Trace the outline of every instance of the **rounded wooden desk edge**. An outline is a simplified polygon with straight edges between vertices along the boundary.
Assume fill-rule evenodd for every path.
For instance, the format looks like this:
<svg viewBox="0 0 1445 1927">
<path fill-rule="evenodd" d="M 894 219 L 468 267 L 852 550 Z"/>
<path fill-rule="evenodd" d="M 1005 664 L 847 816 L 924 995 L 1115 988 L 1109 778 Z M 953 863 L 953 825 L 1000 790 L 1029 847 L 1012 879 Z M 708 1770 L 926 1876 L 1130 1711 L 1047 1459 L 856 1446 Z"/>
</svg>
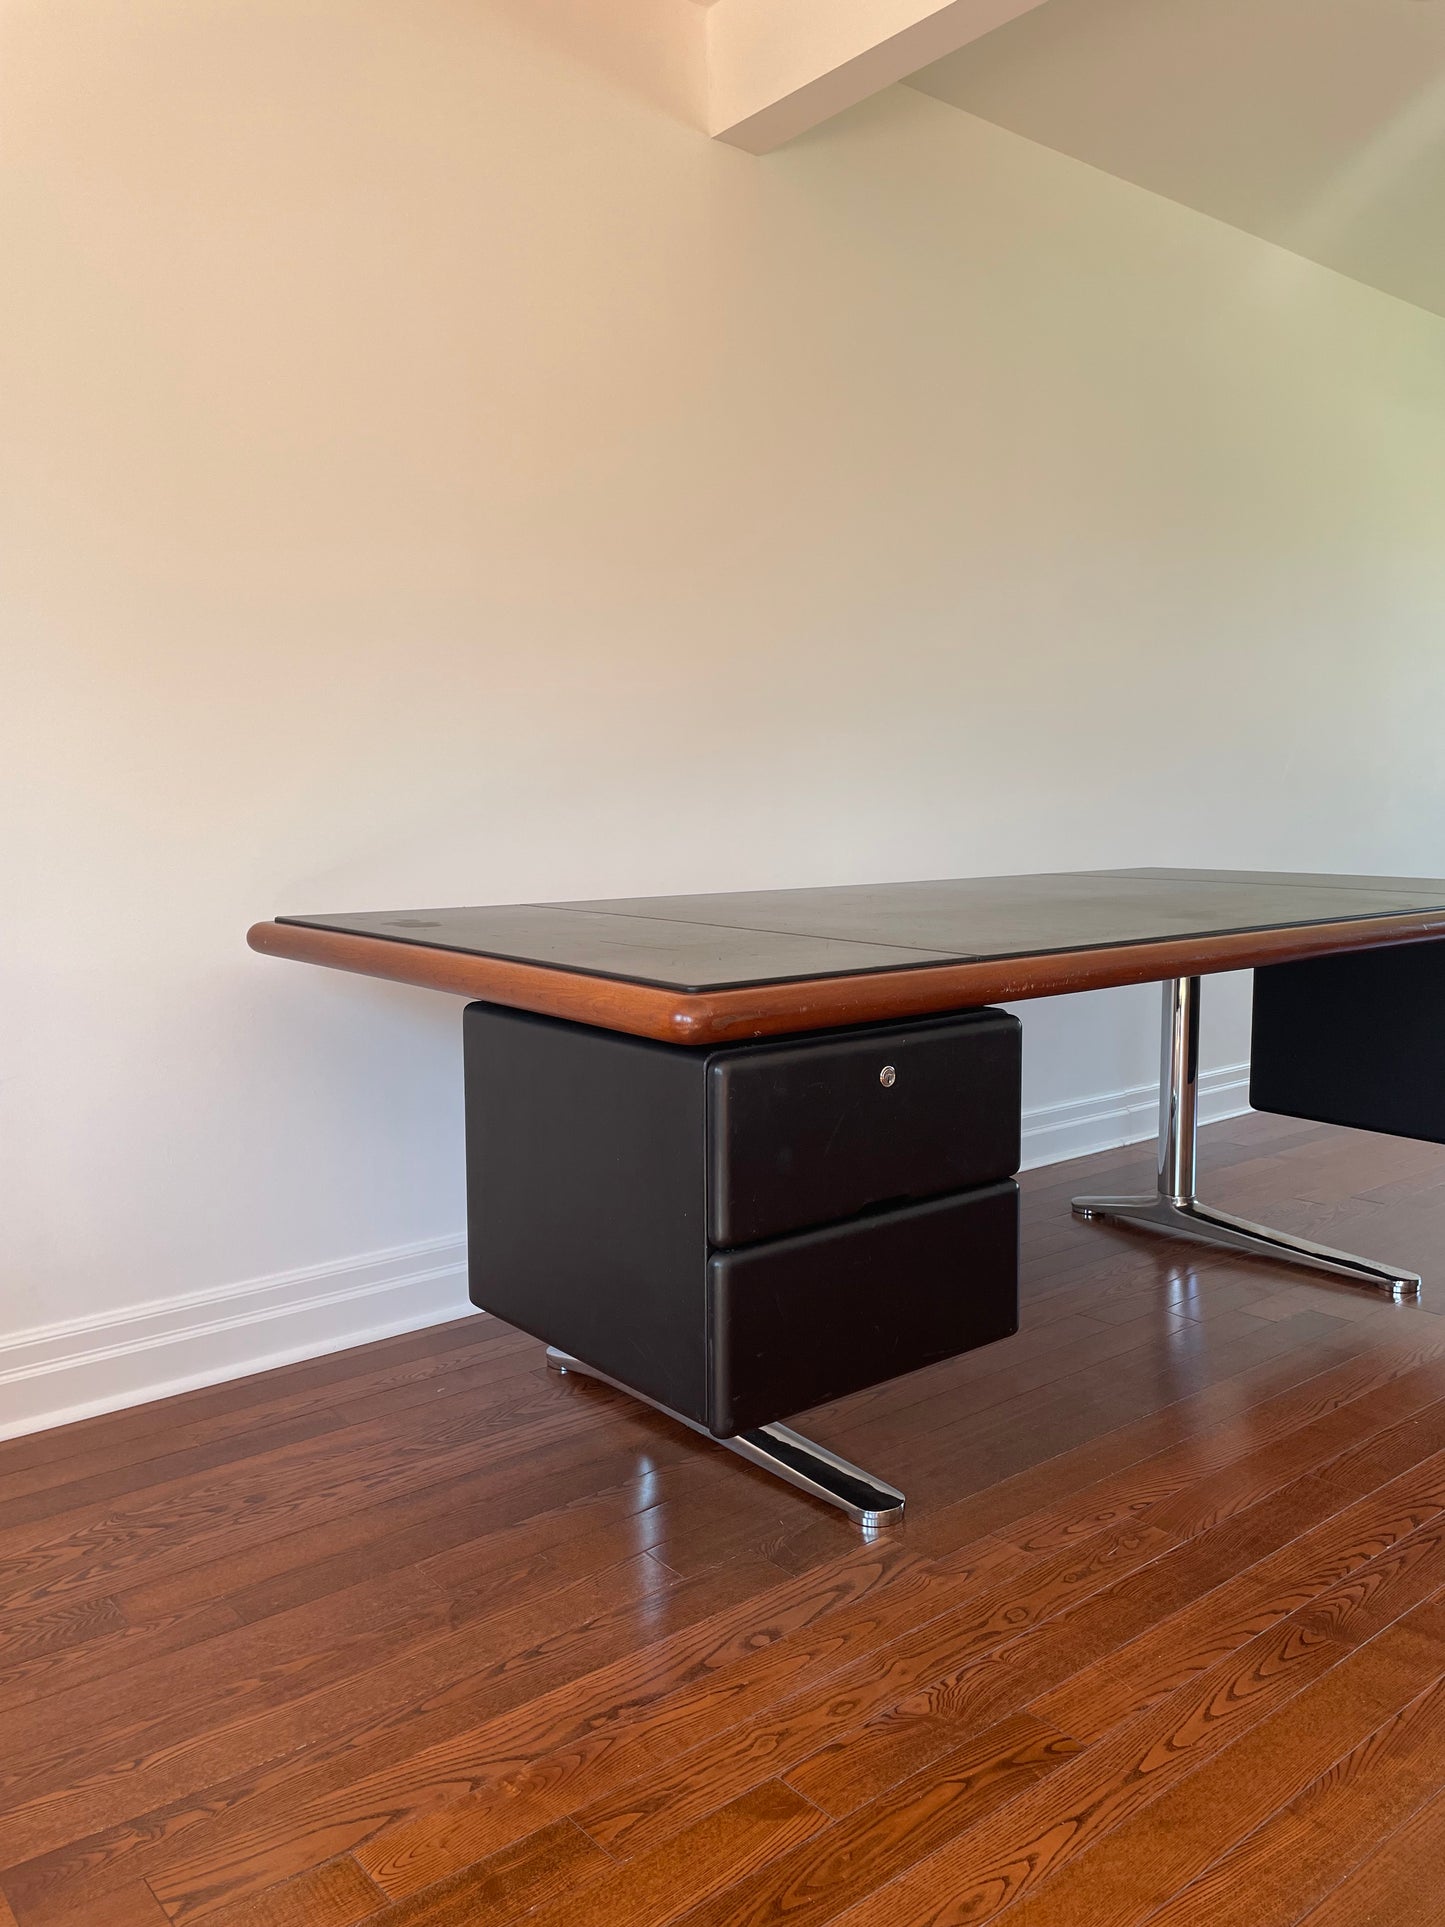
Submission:
<svg viewBox="0 0 1445 1927">
<path fill-rule="evenodd" d="M 1445 910 L 1307 926 L 975 961 L 691 993 L 516 961 L 298 925 L 260 922 L 248 931 L 248 944 L 258 952 L 469 997 L 674 1044 L 704 1046 L 790 1032 L 834 1028 L 1031 998 L 1261 966 L 1445 936 Z"/>
</svg>

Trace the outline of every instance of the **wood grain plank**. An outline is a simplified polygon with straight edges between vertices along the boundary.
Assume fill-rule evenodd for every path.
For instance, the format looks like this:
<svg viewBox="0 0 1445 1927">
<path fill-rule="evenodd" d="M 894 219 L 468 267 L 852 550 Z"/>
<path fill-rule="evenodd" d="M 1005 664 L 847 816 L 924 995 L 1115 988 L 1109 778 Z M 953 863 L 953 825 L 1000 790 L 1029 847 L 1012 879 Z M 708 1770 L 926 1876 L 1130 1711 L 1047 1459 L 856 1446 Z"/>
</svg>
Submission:
<svg viewBox="0 0 1445 1927">
<path fill-rule="evenodd" d="M 7 1615 L 0 1625 L 0 1679 L 12 1668 L 21 1668 L 128 1629 L 127 1617 L 115 1597 L 93 1596 L 84 1600 L 63 1604 L 33 1615 Z"/>
<path fill-rule="evenodd" d="M 786 1703 L 764 1726 L 746 1729 L 677 1759 L 578 1815 L 614 1852 L 626 1851 L 629 1839 L 654 1837 L 678 1807 L 726 1788 L 760 1755 L 825 1811 L 843 1814 L 962 1739 L 981 1720 L 1002 1718 L 1090 1663 L 1096 1668 L 1133 1636 L 1144 1641 L 1161 1619 L 1186 1626 L 1185 1603 L 1203 1594 L 1200 1612 L 1210 1627 L 1234 1624 L 1237 1645 L 1339 1580 L 1445 1509 L 1445 1466 L 1436 1463 L 1341 1511 L 1346 1493 L 1307 1475 L 1237 1517 L 1090 1592 L 1058 1614 L 1010 1625 L 1011 1594 L 1002 1590 L 1003 1619 L 990 1625 L 986 1599 L 972 1605 L 982 1639 L 957 1638 L 955 1619 L 940 1617 L 910 1636 L 894 1639 L 871 1672 L 858 1666 L 835 1677 L 824 1692 Z M 1134 1711 L 1181 1683 L 1187 1668 L 1126 1703 Z M 1148 1680 L 1136 1661 L 1106 1662 L 1125 1681 Z M 1207 1653 L 1215 1658 L 1229 1643 L 1219 1638 Z M 1178 1659 L 1173 1640 L 1167 1642 L 1172 1670 Z M 1038 1697 L 1030 1710 L 1051 1704 Z"/>
<path fill-rule="evenodd" d="M 384 1898 L 353 1860 L 342 1858 L 324 1864 L 278 1886 L 212 1915 L 213 1927 L 354 1927 L 376 1914 Z"/>
<path fill-rule="evenodd" d="M 229 1868 L 234 1900 L 359 1845 L 384 1829 L 492 1783 L 504 1766 L 492 1754 L 477 1760 L 475 1735 L 486 1720 L 499 1721 L 512 1708 L 519 1733 L 570 1718 L 586 1731 L 586 1701 L 579 1707 L 578 1681 L 634 1682 L 656 1676 L 655 1692 L 664 1696 L 670 1678 L 659 1651 L 679 1663 L 706 1663 L 706 1655 L 736 1647 L 752 1619 L 740 1623 L 727 1611 L 758 1592 L 760 1571 L 741 1566 L 729 1572 L 674 1585 L 521 1645 L 506 1642 L 476 1655 L 468 1678 L 410 1706 L 394 1694 L 380 1722 L 362 1721 L 331 1749 L 293 1748 L 279 1758 L 269 1746 L 255 1767 L 78 1839 L 67 1826 L 67 1843 L 36 1855 L 7 1875 L 11 1892 L 70 1906 L 134 1873 L 152 1880 L 167 1901 Z M 824 1590 L 800 1584 L 795 1610 L 805 1612 Z"/>
<path fill-rule="evenodd" d="M 964 1600 L 946 1612 L 929 1614 L 920 1626 L 897 1629 L 845 1671 L 830 1666 L 819 1686 L 789 1696 L 760 1723 L 731 1724 L 720 1739 L 707 1726 L 669 1719 L 661 1748 L 649 1746 L 620 1757 L 609 1772 L 572 1776 L 570 1794 L 589 1802 L 575 1809 L 578 1820 L 616 1855 L 639 1852 L 674 1829 L 688 1813 L 729 1796 L 765 1763 L 769 1773 L 783 1774 L 862 1710 L 893 1701 L 918 1678 L 966 1655 L 990 1654 L 996 1644 L 1063 1609 L 1068 1602 L 1103 1587 L 1115 1572 L 1147 1558 L 1158 1547 L 1132 1526 L 1081 1553 L 1072 1549 L 1048 1562 L 1024 1584 L 1016 1574 L 997 1585 L 978 1586 L 976 1572 L 987 1578 L 988 1567 L 959 1574 Z M 612 1786 L 625 1769 L 628 1778 L 616 1792 Z M 642 1763 L 652 1770 L 644 1777 L 635 1777 Z"/>
<path fill-rule="evenodd" d="M 57 1512 L 89 1512 L 107 1507 L 112 1501 L 182 1481 L 191 1482 L 252 1459 L 263 1442 L 251 1432 L 233 1432 L 202 1445 L 91 1470 L 88 1475 L 0 1499 L 0 1544 L 24 1545 L 23 1529 L 41 1522 L 49 1529 Z M 345 1429 L 346 1421 L 333 1409 L 324 1409 L 265 1427 L 264 1450 L 277 1452 L 291 1442 L 308 1442 Z"/>
<path fill-rule="evenodd" d="M 0 1764 L 0 1799 L 9 1815 L 48 1791 L 100 1783 L 110 1771 L 142 1773 L 153 1758 L 170 1753 L 182 1736 L 193 1739 L 378 1665 L 390 1655 L 453 1631 L 450 1604 L 438 1590 L 412 1581 L 410 1575 L 388 1575 L 375 1585 L 358 1587 L 332 1601 L 299 1610 L 264 1628 L 238 1626 L 189 1649 L 129 1669 L 103 1686 L 88 1685 L 57 1693 L 8 1717 L 6 1757 Z"/>
<path fill-rule="evenodd" d="M 760 1727 L 742 1728 L 681 1752 L 687 1729 L 673 1720 L 668 1755 L 653 1772 L 577 1811 L 579 1820 L 615 1853 L 652 1839 L 702 1800 L 722 1798 L 739 1788 L 759 1757 L 829 1812 L 844 1813 L 963 1738 L 981 1718 L 997 1718 L 1073 1669 L 1083 1649 L 1097 1658 L 1140 1629 L 1151 1630 L 1163 1599 L 1175 1615 L 1190 1596 L 1190 1575 L 1204 1592 L 1338 1514 L 1348 1493 L 1308 1476 L 1243 1512 L 1240 1530 L 1211 1529 L 1221 1537 L 1200 1554 L 1170 1552 L 1179 1541 L 1141 1537 L 1138 1521 L 1075 1545 L 1072 1534 L 1041 1536 L 1061 1550 L 1030 1562 L 1023 1548 L 1037 1537 L 1029 1525 L 1012 1541 L 1020 1557 L 971 1566 L 968 1603 L 912 1629 L 899 1628 L 875 1660 L 862 1659 L 810 1695 L 793 1695 Z M 1280 1617 L 1445 1508 L 1445 1466 L 1436 1466 L 1323 1531 L 1323 1544 L 1306 1537 L 1304 1557 L 1291 1553 L 1287 1571 L 1302 1589 L 1280 1595 L 1279 1574 L 1262 1565 L 1251 1582 L 1250 1601 L 1274 1600 Z M 1070 1620 L 1067 1610 L 1099 1593 L 1102 1611 L 1095 1619 Z M 1244 1618 L 1237 1644 L 1261 1629 L 1262 1622 Z M 1114 1517 L 1112 1498 L 1102 1498 L 1090 1517 Z M 1137 1568 L 1147 1578 L 1132 1594 L 1125 1576 Z M 1065 1614 L 1056 1643 L 1041 1631 Z M 993 1573 L 999 1583 L 979 1592 L 976 1578 Z M 1333 1430 L 1319 1441 L 1325 1453 L 1339 1442 Z"/>
<path fill-rule="evenodd" d="M 1323 1471 L 1333 1462 L 1445 1401 L 1445 1362 L 1437 1360 L 1386 1379 L 1366 1361 L 1340 1373 L 1344 1382 L 1358 1386 L 1350 1399 L 1318 1413 L 1304 1400 L 1277 1400 L 1272 1411 L 1251 1412 L 1247 1427 L 1223 1428 L 1211 1436 L 1142 1462 L 1117 1479 L 1023 1519 L 1002 1535 L 1028 1551 L 1046 1551 L 1146 1514 L 1156 1523 L 1182 1522 L 1185 1532 L 1199 1531 L 1245 1509 L 1261 1494 L 1273 1491 L 1307 1471 Z M 1357 1401 L 1368 1399 L 1368 1406 L 1357 1410 Z"/>
<path fill-rule="evenodd" d="M 1193 1598 L 1205 1597 L 1244 1567 L 1257 1566 L 1273 1547 L 1288 1546 L 1322 1511 L 1320 1495 L 1300 1483 L 1273 1496 L 1243 1518 L 1227 1521 L 1197 1540 L 1180 1545 L 1018 1636 L 960 1660 L 950 1652 L 946 1664 L 931 1671 L 921 1669 L 912 1689 L 863 1720 L 838 1723 L 826 1745 L 800 1759 L 785 1777 L 830 1815 L 846 1814 L 956 1742 L 980 1720 L 1019 1710 L 1103 1659 Z"/>
<path fill-rule="evenodd" d="M 1070 1927 L 1083 1920 L 1119 1927 L 1143 1927 L 1163 1897 L 1196 1880 L 1232 1840 L 1250 1836 L 1336 1762 L 1369 1742 L 1383 1722 L 1426 1695 L 1426 1728 L 1432 1710 L 1438 1718 L 1444 1644 L 1408 1616 L 1347 1657 L 1292 1701 L 1068 1864 L 1038 1892 L 1010 1910 L 1016 1927 Z M 1291 1879 L 1297 1893 L 1303 1872 L 1295 1867 Z M 1243 1888 L 1258 1902 L 1257 1886 Z"/>
<path fill-rule="evenodd" d="M 1445 1527 L 1413 1535 L 1296 1615 L 1292 1615 L 1086 1751 L 1074 1762 L 876 1897 L 839 1917 L 852 1927 L 974 1927 L 1037 1890 L 1076 1856 L 1159 1798 L 1224 1747 L 1286 1703 L 1355 1649 L 1426 1600 L 1445 1579 Z M 1419 1629 L 1433 1640 L 1434 1626 Z"/>
<path fill-rule="evenodd" d="M 625 1422 L 606 1432 L 589 1430 L 518 1463 L 499 1450 L 504 1476 L 493 1479 L 470 1467 L 447 1466 L 399 1494 L 339 1510 L 339 1516 L 213 1550 L 210 1557 L 157 1569 L 148 1563 L 134 1579 L 122 1582 L 118 1595 L 130 1619 L 144 1620 L 218 1597 L 231 1601 L 238 1616 L 252 1622 L 345 1585 L 358 1564 L 370 1573 L 424 1560 L 453 1548 L 481 1547 L 477 1562 L 504 1562 L 512 1552 L 508 1531 L 529 1532 L 528 1546 L 585 1527 L 577 1508 L 622 1521 L 670 1499 L 679 1483 L 687 1494 L 719 1473 L 711 1458 L 688 1451 L 686 1440 Z"/>
<path fill-rule="evenodd" d="M 1177 1610 L 1080 1677 L 1041 1697 L 1030 1707 L 1040 1718 L 1071 1722 L 1066 1729 L 1089 1741 L 1157 1702 L 1225 1654 L 1238 1649 L 1274 1621 L 1294 1611 L 1441 1516 L 1445 1501 L 1445 1454 L 1438 1454 L 1304 1534 L 1274 1557 L 1244 1571 L 1203 1600 Z"/>
<path fill-rule="evenodd" d="M 1124 1481 L 1091 1490 L 1085 1502 L 1061 1515 L 1044 1515 L 1045 1529 L 1033 1517 L 1012 1528 L 1009 1542 L 1025 1549 L 1072 1544 L 1081 1528 L 1097 1531 L 1110 1520 L 1136 1518 L 1151 1525 L 1155 1518 L 1170 1518 L 1178 1490 L 1191 1489 L 1191 1510 L 1173 1520 L 1175 1538 L 1209 1529 L 1212 1518 L 1228 1518 L 1238 1506 L 1247 1514 L 1276 1476 L 1288 1476 L 1320 1458 L 1325 1462 L 1346 1436 L 1330 1413 L 1286 1435 L 1290 1450 L 1271 1458 L 1269 1452 L 1243 1453 L 1236 1442 L 1237 1463 L 1215 1485 L 1205 1480 L 1189 1489 L 1189 1458 L 1202 1468 L 1215 1465 L 1229 1466 L 1229 1446 L 1218 1438 L 1205 1453 L 1184 1453 L 1163 1464 L 1137 1467 Z M 1350 1491 L 1311 1482 L 1290 1502 L 1303 1508 L 1289 1516 L 1297 1533 L 1339 1507 Z M 1373 1415 L 1383 1425 L 1393 1411 L 1409 1411 L 1427 1388 L 1407 1375 L 1399 1384 L 1400 1402 L 1372 1401 Z M 850 1772 L 858 1768 L 860 1734 L 855 1730 L 837 1749 L 850 1755 Z M 1255 1520 L 1266 1537 L 1253 1543 L 1257 1555 L 1267 1547 L 1269 1520 Z M 809 1795 L 827 1806 L 828 1798 L 820 1784 L 808 1784 Z M 926 1705 L 924 1719 L 931 1719 L 937 1705 Z M 965 1651 L 953 1651 L 954 1662 L 966 1658 Z M 1353 1415 L 1354 1430 L 1361 1431 L 1359 1414 Z"/>
<path fill-rule="evenodd" d="M 183 1473 L 113 1508 L 75 1507 L 52 1518 L 0 1532 L 0 1609 L 13 1612 L 117 1588 L 117 1578 L 145 1562 L 153 1574 L 162 1560 L 181 1566 L 255 1540 L 468 1470 L 495 1481 L 504 1476 L 503 1458 L 519 1462 L 562 1440 L 574 1445 L 579 1433 L 630 1422 L 621 1401 L 572 1402 L 551 1384 L 536 1382 L 502 1405 L 478 1409 L 465 1399 L 448 1400 L 402 1432 L 387 1419 L 345 1428 L 338 1442 L 325 1433 L 251 1456 L 246 1474 Z"/>
<path fill-rule="evenodd" d="M 144 1881 L 135 1881 L 114 1890 L 99 1898 L 94 1906 L 45 1914 L 45 1927 L 159 1927 L 168 1926 L 167 1916 Z M 26 1912 L 20 1916 L 19 1927 L 32 1927 L 33 1916 Z"/>
<path fill-rule="evenodd" d="M 779 1863 L 826 1824 L 821 1816 L 796 1794 L 776 1782 L 765 1782 L 717 1812 L 703 1818 L 658 1849 L 623 1868 L 611 1863 L 608 1874 L 588 1887 L 580 1899 L 589 1927 L 662 1927 L 717 1895 L 730 1892 L 761 1870 Z M 527 1916 L 527 1927 L 573 1927 L 578 1918 L 578 1895 L 569 1890 Z"/>
<path fill-rule="evenodd" d="M 133 1666 L 141 1667 L 163 1654 L 177 1652 L 239 1626 L 237 1615 L 223 1602 L 206 1602 L 190 1609 L 159 1616 L 141 1625 L 124 1623 L 113 1632 L 59 1652 L 34 1653 L 0 1668 L 0 1713 L 8 1717 L 12 1710 L 48 1696 L 74 1690 L 89 1683 L 103 1681 Z"/>
<path fill-rule="evenodd" d="M 82 1472 L 110 1458 L 168 1450 L 173 1443 L 199 1442 L 234 1427 L 249 1431 L 323 1407 L 332 1399 L 403 1381 L 410 1374 L 445 1368 L 446 1357 L 476 1352 L 501 1340 L 514 1345 L 519 1334 L 499 1320 L 474 1312 L 419 1331 L 311 1359 L 0 1442 L 0 1491 L 26 1490 L 37 1473 L 41 1484 L 49 1483 L 52 1468 L 62 1483 L 72 1475 L 68 1468 L 80 1461 Z"/>
<path fill-rule="evenodd" d="M 1282 1360 L 1271 1359 L 1236 1378 L 1221 1381 L 1124 1426 L 1112 1428 L 1062 1459 L 1047 1458 L 980 1492 L 948 1503 L 909 1529 L 914 1542 L 924 1550 L 945 1551 L 988 1533 L 1014 1539 L 1043 1530 L 1059 1508 L 1084 1496 L 1092 1517 L 1103 1508 L 1102 1484 L 1167 1455 L 1210 1453 L 1208 1460 L 1192 1460 L 1206 1471 L 1228 1462 L 1228 1452 L 1244 1452 L 1375 1392 L 1398 1376 L 1445 1354 L 1440 1338 L 1417 1339 L 1413 1342 L 1377 1345 L 1339 1361 L 1332 1350 L 1309 1346 Z"/>
<path fill-rule="evenodd" d="M 1006 1478 L 1044 1456 L 1060 1456 L 1088 1443 L 1099 1431 L 1125 1425 L 1165 1403 L 1320 1339 L 1324 1327 L 1340 1341 L 1340 1356 L 1360 1346 L 1336 1321 L 1308 1312 L 1276 1326 L 1250 1319 L 1248 1333 L 1223 1333 L 1211 1323 L 1143 1343 L 1126 1355 L 1062 1377 L 1025 1399 L 1001 1402 L 974 1416 L 957 1403 L 953 1414 L 919 1411 L 912 1438 L 897 1438 L 886 1448 L 889 1471 L 921 1506 L 929 1509 Z M 879 1445 L 869 1429 L 867 1436 L 849 1435 L 846 1446 L 866 1461 L 879 1462 Z"/>
<path fill-rule="evenodd" d="M 142 1479 L 159 1485 L 170 1476 L 170 1462 L 192 1451 L 204 1451 L 225 1440 L 247 1441 L 250 1453 L 265 1451 L 281 1426 L 327 1413 L 341 1424 L 357 1424 L 369 1416 L 423 1407 L 436 1397 L 476 1391 L 536 1372 L 542 1352 L 537 1340 L 489 1318 L 477 1321 L 500 1335 L 363 1371 L 356 1363 L 350 1372 L 316 1386 L 267 1397 L 253 1390 L 247 1403 L 186 1421 L 181 1414 L 165 1418 L 170 1403 L 185 1404 L 185 1395 L 132 1409 L 149 1417 L 145 1429 L 79 1450 L 43 1458 L 0 1477 L 0 1495 L 5 1501 L 44 1493 L 51 1511 L 64 1511 L 77 1501 L 77 1486 L 95 1474 L 119 1468 L 143 1468 Z M 364 1357 L 373 1347 L 363 1346 L 331 1358 Z"/>
<path fill-rule="evenodd" d="M 527 1837 L 554 1826 L 559 1817 L 545 1800 L 522 1793 L 503 1798 L 473 1797 L 441 1806 L 382 1830 L 353 1849 L 353 1857 L 388 1899 L 399 1899 L 431 1887 Z"/>
<path fill-rule="evenodd" d="M 176 1732 L 161 1713 L 141 1734 L 128 1728 L 108 1751 L 101 1750 L 78 1784 L 73 1749 L 47 1759 L 28 1782 L 14 1772 L 0 1824 L 0 1860 L 40 1857 L 150 1810 L 251 1766 L 276 1772 L 286 1760 L 313 1762 L 324 1738 L 346 1747 L 357 1736 L 405 1730 L 418 1706 L 445 1707 L 478 1692 L 489 1678 L 520 1694 L 525 1690 L 528 1654 L 551 1657 L 557 1645 L 573 1645 L 573 1667 L 587 1648 L 574 1629 L 598 1626 L 619 1640 L 656 1616 L 658 1600 L 680 1583 L 645 1555 L 485 1622 L 452 1630 L 445 1600 L 374 1633 L 360 1632 L 355 1653 L 308 1644 L 295 1669 L 238 1673 L 232 1703 L 221 1709 L 218 1725 L 185 1711 Z M 291 1694 L 293 1671 L 315 1689 Z M 48 1700 L 33 1710 L 44 1718 L 53 1704 Z"/>
<path fill-rule="evenodd" d="M 785 1582 L 773 1588 L 762 1623 L 756 1602 L 758 1574 L 742 1567 L 681 1583 L 652 1606 L 654 1644 L 639 1648 L 636 1621 L 594 1655 L 598 1663 L 587 1671 L 573 1665 L 550 1691 L 467 1697 L 430 1711 L 383 1741 L 310 1771 L 198 1829 L 198 1839 L 166 1847 L 147 1872 L 167 1904 L 184 1895 L 193 1874 L 220 1864 L 239 1885 L 252 1882 L 281 1855 L 315 1857 L 311 1844 L 323 1839 L 355 1850 L 387 1826 L 490 1789 L 503 1800 L 518 1788 L 547 1783 L 528 1769 L 536 1759 L 566 1758 L 570 1771 L 629 1745 L 628 1723 L 640 1706 L 664 1704 L 670 1693 L 693 1678 L 706 1678 L 886 1582 L 898 1555 L 883 1547 L 869 1552 L 841 1583 L 833 1575 Z M 661 1607 L 684 1607 L 669 1624 Z"/>
<path fill-rule="evenodd" d="M 1441 1793 L 1403 1825 L 1325 1901 L 1298 1922 L 1298 1927 L 1437 1927 L 1440 1919 L 1440 1870 L 1445 1864 L 1445 1793 Z"/>
<path fill-rule="evenodd" d="M 872 1892 L 965 1828 L 976 1825 L 1031 1787 L 1039 1785 L 1079 1752 L 1076 1743 L 1025 1715 L 1001 1723 L 851 1816 L 782 1855 L 687 1916 L 689 1927 L 761 1927 L 785 1918 L 790 1927 L 816 1927 L 860 1894 Z"/>
<path fill-rule="evenodd" d="M 1288 1927 L 1309 1907 L 1325 1899 L 1369 1854 L 1374 1844 L 1401 1825 L 1445 1785 L 1445 1679 L 1436 1679 L 1403 1708 L 1353 1747 L 1251 1833 L 1247 1833 L 1164 1904 L 1146 1915 L 1147 1927 L 1192 1927 L 1206 1921 L 1213 1927 Z"/>
<path fill-rule="evenodd" d="M 460 1927 L 460 1922 L 508 1922 L 561 1894 L 585 1895 L 610 1863 L 567 1822 L 557 1822 L 529 1834 L 483 1860 L 426 1889 L 383 1908 L 370 1919 L 387 1927 Z M 212 1927 L 231 1927 L 233 1908 L 213 1912 L 199 1909 Z M 197 1917 L 191 1910 L 172 1911 L 173 1921 Z"/>
</svg>

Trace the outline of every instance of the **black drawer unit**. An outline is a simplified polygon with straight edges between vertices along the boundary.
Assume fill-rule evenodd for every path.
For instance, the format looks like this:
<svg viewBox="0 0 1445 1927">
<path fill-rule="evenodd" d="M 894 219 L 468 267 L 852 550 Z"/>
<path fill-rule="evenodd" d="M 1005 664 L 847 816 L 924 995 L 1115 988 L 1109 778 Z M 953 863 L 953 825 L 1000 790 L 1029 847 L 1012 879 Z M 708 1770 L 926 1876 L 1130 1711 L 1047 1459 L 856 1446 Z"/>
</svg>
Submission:
<svg viewBox="0 0 1445 1927">
<path fill-rule="evenodd" d="M 1425 941 L 1268 966 L 1254 971 L 1250 1103 L 1258 1110 L 1440 1143 L 1445 1134 L 1445 944 Z"/>
<path fill-rule="evenodd" d="M 472 1301 L 723 1438 L 1016 1331 L 1020 1025 L 996 1010 L 791 1040 L 694 1051 L 478 1003 L 464 1012 L 470 1285 Z"/>
</svg>

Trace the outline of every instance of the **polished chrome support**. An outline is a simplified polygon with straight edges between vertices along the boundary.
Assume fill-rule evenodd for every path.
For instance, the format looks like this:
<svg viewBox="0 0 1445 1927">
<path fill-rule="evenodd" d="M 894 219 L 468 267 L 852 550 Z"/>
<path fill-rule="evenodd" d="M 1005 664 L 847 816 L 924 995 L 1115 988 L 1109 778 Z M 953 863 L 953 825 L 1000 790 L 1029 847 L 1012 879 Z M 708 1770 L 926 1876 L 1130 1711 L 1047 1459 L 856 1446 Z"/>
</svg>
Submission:
<svg viewBox="0 0 1445 1927">
<path fill-rule="evenodd" d="M 1399 1301 L 1420 1296 L 1420 1276 L 1401 1268 L 1377 1263 L 1243 1220 L 1202 1203 L 1195 1194 L 1200 978 L 1179 978 L 1164 984 L 1157 1193 L 1142 1197 L 1083 1197 L 1073 1200 L 1073 1211 L 1083 1219 L 1103 1219 L 1330 1273 L 1385 1292 Z"/>
<path fill-rule="evenodd" d="M 573 1373 L 593 1378 L 633 1397 L 799 1489 L 842 1510 L 870 1536 L 880 1529 L 902 1523 L 905 1503 L 904 1494 L 781 1424 L 771 1424 L 717 1439 L 706 1427 L 676 1412 L 587 1363 L 549 1346 L 546 1353 L 547 1366 L 558 1373 Z"/>
</svg>

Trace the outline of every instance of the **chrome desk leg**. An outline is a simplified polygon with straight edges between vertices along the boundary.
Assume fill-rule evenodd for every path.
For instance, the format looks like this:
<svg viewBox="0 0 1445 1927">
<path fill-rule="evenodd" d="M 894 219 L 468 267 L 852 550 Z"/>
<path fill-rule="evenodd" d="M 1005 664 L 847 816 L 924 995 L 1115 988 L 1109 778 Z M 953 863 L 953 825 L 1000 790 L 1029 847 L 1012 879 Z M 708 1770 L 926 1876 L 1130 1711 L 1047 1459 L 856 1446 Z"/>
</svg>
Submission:
<svg viewBox="0 0 1445 1927">
<path fill-rule="evenodd" d="M 1155 1195 L 1142 1197 L 1083 1197 L 1073 1200 L 1073 1211 L 1083 1219 L 1100 1218 L 1338 1275 L 1355 1283 L 1385 1291 L 1398 1300 L 1419 1297 L 1421 1278 L 1402 1268 L 1381 1264 L 1245 1221 L 1202 1203 L 1195 1194 L 1200 978 L 1177 978 L 1164 984 L 1158 1179 Z"/>
<path fill-rule="evenodd" d="M 905 1501 L 904 1494 L 781 1424 L 770 1424 L 718 1440 L 704 1427 L 589 1365 L 549 1345 L 546 1354 L 547 1366 L 560 1373 L 572 1373 L 593 1378 L 637 1399 L 803 1491 L 842 1510 L 870 1536 L 882 1528 L 902 1523 Z"/>
</svg>

